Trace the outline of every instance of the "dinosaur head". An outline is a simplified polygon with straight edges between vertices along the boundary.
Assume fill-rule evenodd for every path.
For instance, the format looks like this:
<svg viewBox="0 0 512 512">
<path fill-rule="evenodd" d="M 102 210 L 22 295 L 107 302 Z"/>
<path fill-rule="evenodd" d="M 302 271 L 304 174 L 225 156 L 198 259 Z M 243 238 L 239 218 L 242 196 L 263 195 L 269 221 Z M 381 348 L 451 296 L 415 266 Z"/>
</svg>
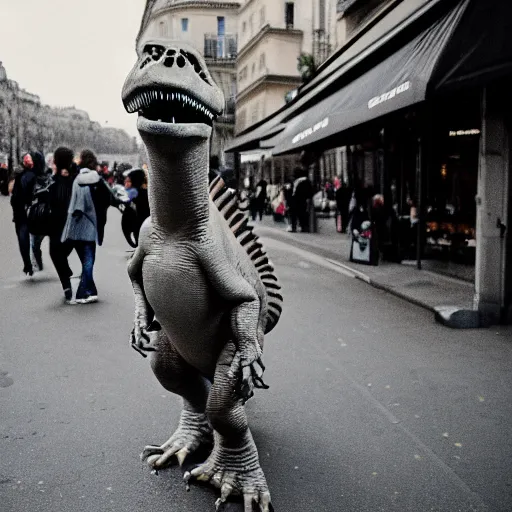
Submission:
<svg viewBox="0 0 512 512">
<path fill-rule="evenodd" d="M 201 55 L 192 47 L 185 43 L 166 40 L 153 40 L 146 43 L 139 55 L 139 59 L 125 81 L 122 93 L 123 104 L 128 113 L 139 112 L 138 129 L 142 132 L 180 137 L 186 137 L 190 135 L 209 136 L 213 122 L 217 116 L 221 114 L 224 104 L 223 93 L 213 80 Z"/>
</svg>

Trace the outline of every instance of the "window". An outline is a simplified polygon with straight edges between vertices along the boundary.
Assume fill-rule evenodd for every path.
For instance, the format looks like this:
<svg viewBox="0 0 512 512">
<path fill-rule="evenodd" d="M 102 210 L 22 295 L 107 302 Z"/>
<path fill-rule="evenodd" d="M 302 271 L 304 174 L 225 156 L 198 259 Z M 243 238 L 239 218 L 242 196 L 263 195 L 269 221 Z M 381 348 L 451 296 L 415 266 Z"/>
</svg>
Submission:
<svg viewBox="0 0 512 512">
<path fill-rule="evenodd" d="M 254 16 L 255 15 L 251 14 L 249 20 L 249 22 L 250 36 L 254 35 L 253 34 L 253 26 Z"/>
<path fill-rule="evenodd" d="M 245 33 L 247 28 L 247 23 L 244 21 L 242 24 L 242 33 L 246 34 Z"/>
<path fill-rule="evenodd" d="M 294 3 L 292 2 L 286 2 L 285 5 L 285 24 L 287 29 L 293 29 L 294 27 Z"/>
<path fill-rule="evenodd" d="M 246 111 L 245 109 L 238 111 L 238 120 L 239 130 L 243 130 L 245 128 L 246 124 Z"/>
<path fill-rule="evenodd" d="M 239 72 L 239 77 L 238 75 L 239 82 L 243 82 L 247 77 L 247 66 L 243 66 L 245 67 Z"/>
<path fill-rule="evenodd" d="M 265 21 L 266 15 L 265 10 L 265 6 L 263 6 L 260 10 L 260 26 L 262 26 L 264 25 L 266 20 Z"/>
<path fill-rule="evenodd" d="M 253 124 L 257 122 L 258 121 L 259 113 L 259 102 L 254 105 L 251 118 L 251 123 Z"/>
<path fill-rule="evenodd" d="M 182 18 L 181 20 L 181 24 L 182 32 L 188 32 L 189 21 L 188 18 Z"/>
<path fill-rule="evenodd" d="M 223 17 L 217 17 L 217 24 L 218 28 L 217 32 L 218 36 L 224 36 L 225 34 L 225 18 Z"/>
<path fill-rule="evenodd" d="M 265 52 L 260 55 L 259 68 L 261 70 L 263 70 L 265 68 L 266 64 Z"/>
<path fill-rule="evenodd" d="M 326 29 L 326 11 L 325 0 L 319 0 L 319 29 L 325 31 Z"/>
<path fill-rule="evenodd" d="M 252 64 L 252 77 L 254 77 L 255 72 L 256 68 L 256 64 L 254 61 Z"/>
<path fill-rule="evenodd" d="M 167 29 L 166 25 L 164 21 L 161 21 L 159 24 L 159 36 L 162 37 L 166 37 L 167 35 Z"/>
</svg>

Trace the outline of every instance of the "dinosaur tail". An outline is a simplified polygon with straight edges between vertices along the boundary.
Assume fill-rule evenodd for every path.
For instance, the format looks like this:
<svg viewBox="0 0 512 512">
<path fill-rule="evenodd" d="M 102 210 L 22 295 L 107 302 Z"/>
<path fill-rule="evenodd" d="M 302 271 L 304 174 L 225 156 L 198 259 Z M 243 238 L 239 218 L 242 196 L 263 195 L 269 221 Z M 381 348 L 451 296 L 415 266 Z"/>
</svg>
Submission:
<svg viewBox="0 0 512 512">
<path fill-rule="evenodd" d="M 253 233 L 253 227 L 248 225 L 248 220 L 245 213 L 248 208 L 247 203 L 240 203 L 234 190 L 228 188 L 222 178 L 218 176 L 210 183 L 210 197 L 226 220 L 232 232 L 250 257 L 259 274 L 267 293 L 267 320 L 265 334 L 269 333 L 278 323 L 282 310 L 283 297 L 280 292 L 281 287 L 275 274 L 273 265 L 268 258 L 264 248 L 257 235 Z"/>
</svg>

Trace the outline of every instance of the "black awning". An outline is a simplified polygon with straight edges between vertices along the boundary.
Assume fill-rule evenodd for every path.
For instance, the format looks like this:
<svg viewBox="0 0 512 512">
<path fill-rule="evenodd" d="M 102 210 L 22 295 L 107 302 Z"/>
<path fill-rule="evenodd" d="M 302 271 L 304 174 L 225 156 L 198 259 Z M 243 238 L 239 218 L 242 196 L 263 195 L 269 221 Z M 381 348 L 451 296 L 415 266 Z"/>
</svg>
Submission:
<svg viewBox="0 0 512 512">
<path fill-rule="evenodd" d="M 226 152 L 242 152 L 260 149 L 260 141 L 267 139 L 283 131 L 286 125 L 279 123 L 283 116 L 283 115 L 278 112 L 278 113 L 265 122 L 253 129 L 236 137 L 224 150 Z"/>
<path fill-rule="evenodd" d="M 268 141 L 268 145 L 275 144 L 273 151 L 274 155 L 297 151 L 306 146 L 358 125 L 425 100 L 428 86 L 434 69 L 470 0 L 462 0 L 440 19 L 393 54 L 382 61 L 377 65 L 331 95 L 289 121 L 286 129 L 279 135 Z"/>
<path fill-rule="evenodd" d="M 224 151 L 229 152 L 238 152 L 254 150 L 264 147 L 273 147 L 265 143 L 260 144 L 261 140 L 274 136 L 278 131 L 283 129 L 282 123 L 285 119 L 293 117 L 295 112 L 299 112 L 307 108 L 310 103 L 316 103 L 319 94 L 328 95 L 329 91 L 340 78 L 345 78 L 348 72 L 352 70 L 403 33 L 407 29 L 414 30 L 410 28 L 423 17 L 433 11 L 446 0 L 404 0 L 392 8 L 385 9 L 381 16 L 358 33 L 327 61 L 320 69 L 318 74 L 307 84 L 301 87 L 299 97 L 276 112 L 258 124 L 242 132 L 233 139 Z"/>
<path fill-rule="evenodd" d="M 465 12 L 437 66 L 431 81 L 431 92 L 441 92 L 458 89 L 465 87 L 485 84 L 494 79 L 512 75 L 512 2 L 508 0 L 493 0 L 477 1 L 473 0 Z"/>
</svg>

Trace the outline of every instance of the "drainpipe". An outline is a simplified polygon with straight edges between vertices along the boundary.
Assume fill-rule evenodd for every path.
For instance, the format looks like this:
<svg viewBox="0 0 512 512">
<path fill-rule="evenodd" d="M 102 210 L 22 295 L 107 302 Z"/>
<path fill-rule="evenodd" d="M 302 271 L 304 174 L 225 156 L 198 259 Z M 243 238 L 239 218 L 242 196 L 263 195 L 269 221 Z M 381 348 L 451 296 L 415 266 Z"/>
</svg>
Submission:
<svg viewBox="0 0 512 512">
<path fill-rule="evenodd" d="M 416 165 L 417 167 L 416 171 L 417 179 L 417 189 L 418 205 L 417 209 L 418 221 L 416 224 L 417 228 L 417 237 L 416 241 L 417 255 L 417 269 L 422 270 L 422 232 L 424 224 L 423 202 L 423 188 L 422 184 L 423 178 L 423 141 L 420 136 L 417 140 L 418 144 L 417 148 L 417 161 Z"/>
</svg>

